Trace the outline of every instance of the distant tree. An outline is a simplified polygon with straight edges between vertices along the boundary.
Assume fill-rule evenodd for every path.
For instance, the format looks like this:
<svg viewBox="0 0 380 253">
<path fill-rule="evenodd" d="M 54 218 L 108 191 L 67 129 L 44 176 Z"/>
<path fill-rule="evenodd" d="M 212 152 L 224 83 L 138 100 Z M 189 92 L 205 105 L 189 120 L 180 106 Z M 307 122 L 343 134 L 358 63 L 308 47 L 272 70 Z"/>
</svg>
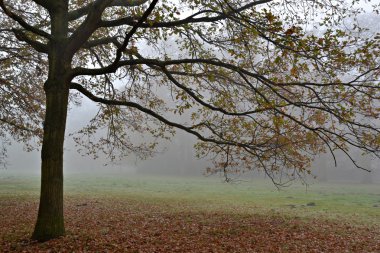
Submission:
<svg viewBox="0 0 380 253">
<path fill-rule="evenodd" d="M 1 133 L 34 147 L 42 146 L 42 174 L 40 203 L 37 222 L 32 238 L 39 240 L 47 240 L 64 234 L 63 203 L 63 151 L 67 112 L 70 104 L 79 104 L 83 96 L 99 104 L 99 112 L 88 125 L 73 137 L 91 156 L 103 151 L 113 159 L 134 152 L 142 156 L 148 156 L 160 138 L 169 138 L 177 128 L 197 137 L 199 142 L 196 146 L 198 156 L 214 157 L 214 167 L 209 169 L 211 173 L 220 171 L 226 174 L 248 170 L 263 170 L 277 185 L 285 175 L 290 179 L 304 176 L 315 154 L 322 152 L 341 150 L 351 159 L 348 148 L 354 146 L 367 153 L 378 154 L 380 141 L 379 130 L 375 123 L 379 113 L 379 38 L 365 30 L 357 21 L 363 11 L 359 5 L 367 1 L 323 0 L 181 0 L 177 1 L 163 0 L 0 0 L 0 84 L 0 115 Z M 134 144 L 130 140 L 137 134 L 148 136 L 151 142 Z M 98 138 L 96 133 L 107 130 L 105 136 Z M 373 15 L 378 15 L 378 6 L 373 5 Z"/>
<path fill-rule="evenodd" d="M 6 160 L 7 154 L 6 145 L 4 145 L 8 142 L 4 139 L 5 138 L 0 136 L 0 141 L 1 139 L 2 143 L 0 147 L 0 169 L 2 169 L 6 168 Z"/>
</svg>

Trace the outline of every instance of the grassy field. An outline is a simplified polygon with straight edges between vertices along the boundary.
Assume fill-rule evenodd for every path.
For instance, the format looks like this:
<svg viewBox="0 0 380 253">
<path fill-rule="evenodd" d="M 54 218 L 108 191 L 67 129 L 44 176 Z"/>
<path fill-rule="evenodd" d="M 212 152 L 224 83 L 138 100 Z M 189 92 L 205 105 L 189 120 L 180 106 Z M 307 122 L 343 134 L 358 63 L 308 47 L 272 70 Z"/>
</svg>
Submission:
<svg viewBox="0 0 380 253">
<path fill-rule="evenodd" d="M 68 231 L 68 236 L 54 243 L 36 244 L 27 240 L 34 223 L 38 201 L 39 187 L 39 179 L 37 175 L 25 176 L 3 171 L 0 175 L 0 221 L 4 225 L 1 234 L 3 251 L 44 251 L 52 248 L 61 251 L 69 250 L 55 246 L 63 242 L 62 247 L 78 235 L 81 240 L 76 251 L 90 251 L 94 245 L 83 241 L 103 238 L 113 233 L 114 242 L 118 241 L 117 227 L 122 230 L 132 226 L 124 218 L 115 225 L 110 217 L 134 217 L 143 223 L 156 224 L 146 236 L 146 246 L 142 247 L 140 239 L 134 239 L 138 246 L 132 243 L 130 247 L 123 244 L 108 243 L 95 246 L 108 251 L 145 252 L 177 252 L 192 251 L 191 242 L 186 249 L 185 239 L 179 239 L 176 243 L 172 241 L 162 244 L 162 240 L 150 241 L 155 235 L 148 234 L 153 231 L 160 233 L 165 230 L 168 237 L 172 232 L 176 235 L 183 233 L 184 238 L 190 238 L 192 224 L 197 227 L 208 227 L 212 230 L 202 237 L 204 241 L 214 240 L 217 245 L 224 236 L 240 238 L 242 234 L 249 232 L 249 238 L 254 235 L 263 236 L 268 232 L 266 228 L 272 226 L 274 221 L 277 230 L 267 235 L 266 240 L 270 241 L 271 235 L 297 233 L 316 233 L 305 237 L 312 237 L 326 240 L 325 244 L 319 242 L 320 251 L 339 252 L 343 249 L 349 252 L 380 252 L 380 229 L 380 184 L 367 185 L 347 183 L 315 183 L 306 187 L 300 184 L 295 184 L 290 187 L 278 190 L 268 181 L 252 179 L 233 183 L 224 183 L 218 177 L 206 178 L 140 177 L 121 174 L 98 175 L 70 174 L 65 177 L 65 212 Z M 290 239 L 285 238 L 283 244 L 273 245 L 273 249 L 267 248 L 251 238 L 251 242 L 240 245 L 238 240 L 229 241 L 229 245 L 210 252 L 232 252 L 234 248 L 238 252 L 305 252 L 311 244 L 298 240 L 299 245 Z M 208 246 L 197 239 L 199 252 L 208 251 Z M 188 228 L 179 233 L 169 229 L 180 224 Z M 329 246 L 328 239 L 338 234 L 343 237 L 336 238 L 335 246 Z M 29 214 L 12 213 L 13 208 L 29 210 Z M 244 226 L 253 222 L 253 217 L 256 223 L 254 231 Z M 96 233 L 89 231 L 84 221 L 97 229 Z M 146 232 L 140 224 L 136 230 L 140 234 Z M 173 246 L 165 250 L 165 246 L 174 244 L 178 246 L 178 250 Z M 350 245 L 349 240 L 353 236 L 355 240 Z M 94 225 L 95 221 L 104 223 Z M 273 237 L 274 244 L 278 237 Z M 134 237 L 133 233 L 127 236 Z"/>
</svg>

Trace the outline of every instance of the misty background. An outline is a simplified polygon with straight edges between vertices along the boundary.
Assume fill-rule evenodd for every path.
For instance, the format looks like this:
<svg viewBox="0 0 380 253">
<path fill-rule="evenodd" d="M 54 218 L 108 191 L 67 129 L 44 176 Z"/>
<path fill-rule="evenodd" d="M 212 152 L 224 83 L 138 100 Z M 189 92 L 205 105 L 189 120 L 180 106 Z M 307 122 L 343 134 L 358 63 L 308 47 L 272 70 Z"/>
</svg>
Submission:
<svg viewBox="0 0 380 253">
<path fill-rule="evenodd" d="M 91 175 L 92 173 L 101 174 L 115 173 L 159 175 L 166 176 L 205 176 L 206 168 L 212 165 L 209 159 L 196 159 L 193 146 L 196 142 L 196 138 L 179 130 L 175 136 L 169 141 L 163 142 L 156 155 L 145 160 L 142 160 L 132 155 L 123 160 L 111 162 L 105 156 L 100 154 L 99 158 L 95 160 L 91 157 L 79 154 L 72 138 L 68 135 L 83 128 L 97 112 L 97 104 L 83 97 L 82 106 L 73 106 L 68 114 L 64 156 L 64 173 L 85 173 Z M 360 151 L 353 152 L 353 157 L 360 165 L 373 171 L 367 172 L 356 167 L 344 154 L 336 153 L 337 165 L 336 167 L 332 155 L 327 153 L 317 157 L 312 166 L 312 174 L 316 176 L 316 181 L 346 181 L 358 183 L 380 183 L 380 166 L 379 161 L 371 157 L 362 156 Z M 36 151 L 28 152 L 23 149 L 23 144 L 13 141 L 8 148 L 8 155 L 6 168 L 0 170 L 0 175 L 15 172 L 19 173 L 36 174 L 40 174 L 40 152 Z M 244 178 L 261 178 L 266 176 L 262 172 L 252 171 L 238 176 Z M 310 180 L 314 181 L 311 177 Z"/>
</svg>

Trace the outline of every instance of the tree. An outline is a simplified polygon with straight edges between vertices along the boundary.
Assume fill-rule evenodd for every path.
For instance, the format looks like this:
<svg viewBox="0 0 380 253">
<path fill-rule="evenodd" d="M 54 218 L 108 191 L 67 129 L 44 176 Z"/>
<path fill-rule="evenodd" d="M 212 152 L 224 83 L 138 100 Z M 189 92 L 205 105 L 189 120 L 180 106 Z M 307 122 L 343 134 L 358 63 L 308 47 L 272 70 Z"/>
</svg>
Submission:
<svg viewBox="0 0 380 253">
<path fill-rule="evenodd" d="M 36 226 L 32 238 L 42 241 L 64 235 L 63 204 L 63 151 L 67 110 L 70 104 L 79 104 L 83 96 L 99 104 L 99 112 L 88 125 L 73 137 L 91 156 L 104 151 L 112 160 L 134 152 L 142 156 L 149 155 L 160 138 L 170 138 L 174 130 L 181 130 L 198 137 L 197 156 L 213 156 L 215 165 L 207 171 L 228 173 L 254 169 L 262 170 L 277 184 L 282 184 L 281 178 L 286 175 L 290 179 L 300 177 L 309 172 L 308 167 L 314 156 L 320 152 L 341 150 L 360 168 L 350 156 L 349 147 L 356 147 L 366 153 L 378 155 L 380 138 L 375 119 L 379 116 L 379 38 L 358 25 L 364 11 L 360 6 L 362 1 L 326 0 L 244 0 L 183 0 L 179 1 L 161 0 L 0 0 L 0 67 L 1 134 L 26 143 L 30 149 L 41 145 L 42 172 L 40 204 Z M 131 140 L 135 134 L 150 135 L 150 142 L 133 144 Z M 102 138 L 95 134 L 105 129 L 107 133 Z M 376 17 L 379 6 L 374 6 L 372 16 Z"/>
</svg>

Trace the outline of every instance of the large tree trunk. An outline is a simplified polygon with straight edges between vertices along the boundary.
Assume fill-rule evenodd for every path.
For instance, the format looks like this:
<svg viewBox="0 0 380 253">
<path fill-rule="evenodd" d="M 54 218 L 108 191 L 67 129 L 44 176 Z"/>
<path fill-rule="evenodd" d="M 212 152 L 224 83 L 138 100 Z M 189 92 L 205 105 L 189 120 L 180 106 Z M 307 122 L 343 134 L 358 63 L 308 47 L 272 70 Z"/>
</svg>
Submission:
<svg viewBox="0 0 380 253">
<path fill-rule="evenodd" d="M 44 132 L 41 156 L 42 160 L 41 171 L 41 191 L 39 208 L 36 226 L 32 238 L 40 241 L 44 241 L 64 235 L 65 231 L 64 227 L 63 204 L 63 153 L 69 91 L 71 60 L 70 56 L 66 53 L 68 30 L 68 0 L 61 1 L 50 1 L 51 9 L 49 13 L 51 17 L 51 39 L 48 44 L 49 48 L 49 69 L 48 78 L 44 86 L 46 97 L 46 112 L 44 124 Z"/>
<path fill-rule="evenodd" d="M 63 209 L 63 151 L 65 130 L 68 101 L 68 90 L 52 88 L 46 91 L 46 113 L 44 125 L 44 131 L 42 151 L 41 156 L 42 160 L 41 173 L 41 190 L 39 210 L 37 221 L 32 238 L 41 241 L 45 241 L 65 234 L 64 226 Z"/>
</svg>

